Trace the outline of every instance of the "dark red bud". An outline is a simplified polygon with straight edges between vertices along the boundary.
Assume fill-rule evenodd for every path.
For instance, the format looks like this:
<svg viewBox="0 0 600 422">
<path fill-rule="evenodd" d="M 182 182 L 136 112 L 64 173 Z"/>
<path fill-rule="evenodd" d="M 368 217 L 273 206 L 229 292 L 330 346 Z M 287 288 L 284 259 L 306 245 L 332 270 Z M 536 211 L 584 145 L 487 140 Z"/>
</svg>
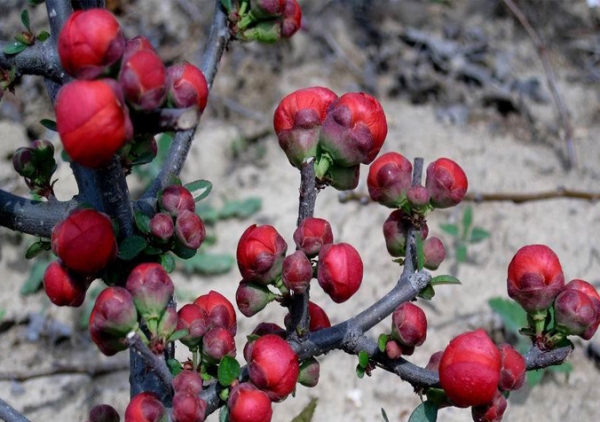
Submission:
<svg viewBox="0 0 600 422">
<path fill-rule="evenodd" d="M 250 383 L 241 383 L 231 390 L 227 403 L 229 410 L 229 422 L 270 422 L 272 417 L 272 410 L 271 401 L 267 394 Z"/>
<path fill-rule="evenodd" d="M 120 418 L 118 412 L 111 406 L 107 404 L 95 405 L 90 411 L 89 416 L 89 422 L 119 422 Z"/>
<path fill-rule="evenodd" d="M 303 361 L 300 365 L 300 370 L 298 378 L 298 383 L 306 387 L 315 387 L 318 383 L 320 375 L 320 364 L 313 356 Z"/>
<path fill-rule="evenodd" d="M 203 386 L 203 382 L 201 377 L 199 373 L 194 371 L 188 370 L 184 370 L 174 377 L 173 382 L 173 388 L 176 393 L 181 392 L 186 392 L 193 395 L 198 395 L 202 390 Z"/>
<path fill-rule="evenodd" d="M 322 246 L 324 245 L 333 243 L 333 235 L 331 226 L 327 220 L 319 218 L 307 218 L 302 221 L 295 231 L 293 236 L 296 246 L 306 254 L 306 256 L 311 257 L 317 256 Z"/>
<path fill-rule="evenodd" d="M 219 363 L 224 356 L 228 356 L 235 357 L 236 351 L 235 341 L 231 333 L 225 328 L 217 327 L 209 330 L 202 339 L 202 348 L 203 360 L 214 364 Z"/>
<path fill-rule="evenodd" d="M 299 250 L 284 258 L 283 265 L 282 280 L 287 289 L 299 294 L 304 292 L 308 287 L 313 276 L 313 270 L 311 262 L 303 251 Z"/>
<path fill-rule="evenodd" d="M 131 293 L 137 309 L 146 320 L 159 318 L 163 312 L 174 293 L 174 286 L 169 276 L 161 265 L 156 263 L 143 263 L 134 268 L 127 280 L 126 287 Z"/>
<path fill-rule="evenodd" d="M 196 349 L 209 328 L 209 324 L 208 317 L 205 310 L 193 304 L 185 304 L 178 312 L 178 316 L 177 331 L 184 329 L 188 330 L 189 334 L 179 340 L 190 349 Z"/>
<path fill-rule="evenodd" d="M 341 243 L 337 244 L 324 245 L 319 254 L 318 271 L 318 282 L 326 293 L 331 297 L 334 302 L 339 303 L 344 302 L 357 292 L 361 284 L 363 275 L 363 264 L 359 254 L 354 247 L 346 243 Z"/>
<path fill-rule="evenodd" d="M 142 392 L 132 398 L 125 411 L 125 422 L 168 422 L 168 415 L 164 406 L 158 397 L 154 393 L 148 392 Z"/>
<path fill-rule="evenodd" d="M 170 103 L 177 108 L 185 108 L 194 106 L 198 107 L 200 112 L 204 111 L 207 103 L 209 93 L 207 81 L 202 71 L 193 65 L 187 62 L 170 66 L 167 70 L 167 95 Z"/>
<path fill-rule="evenodd" d="M 200 217 L 194 212 L 186 210 L 182 210 L 176 217 L 175 224 L 175 235 L 178 241 L 185 247 L 191 249 L 198 249 L 203 242 L 206 236 L 206 231 L 205 226 Z"/>
<path fill-rule="evenodd" d="M 440 158 L 429 165 L 427 169 L 426 183 L 426 187 L 430 194 L 431 198 L 431 203 L 437 208 L 446 208 L 454 206 L 461 202 L 467 192 L 468 186 L 468 181 L 466 175 L 460 166 L 452 160 L 445 158 Z"/>
<path fill-rule="evenodd" d="M 163 190 L 159 199 L 159 204 L 160 208 L 174 216 L 178 215 L 181 211 L 186 210 L 193 212 L 195 212 L 195 202 L 193 196 L 185 187 L 177 185 L 170 185 Z"/>
<path fill-rule="evenodd" d="M 170 240 L 174 234 L 174 225 L 172 217 L 166 213 L 157 213 L 150 221 L 149 225 L 150 227 L 150 234 L 160 241 L 165 242 Z"/>
<path fill-rule="evenodd" d="M 197 396 L 197 395 L 186 392 L 176 392 L 173 398 L 172 405 L 173 409 L 171 414 L 172 422 L 201 422 L 205 420 L 206 410 L 207 406 L 206 402 Z"/>
<path fill-rule="evenodd" d="M 503 394 L 499 391 L 497 391 L 494 397 L 492 402 L 488 404 L 477 406 L 473 406 L 471 410 L 472 412 L 472 417 L 474 422 L 500 422 L 506 410 L 507 406 L 507 401 Z"/>
<path fill-rule="evenodd" d="M 398 153 L 394 152 L 390 152 L 380 156 L 371 164 L 367 181 L 370 197 L 375 201 L 390 208 L 398 208 L 405 199 L 407 192 L 411 186 L 412 178 L 412 164 L 405 157 Z"/>
<path fill-rule="evenodd" d="M 266 306 L 275 297 L 266 286 L 256 283 L 241 281 L 236 292 L 236 301 L 238 308 L 243 315 L 250 317 L 263 310 Z"/>
<path fill-rule="evenodd" d="M 275 281 L 281 274 L 283 261 L 287 248 L 287 244 L 273 226 L 267 225 L 260 226 L 252 225 L 243 233 L 238 244 L 237 251 L 237 260 L 242 278 L 246 281 L 255 281 L 264 284 L 268 284 Z"/>
<path fill-rule="evenodd" d="M 122 87 L 125 98 L 130 105 L 139 110 L 148 111 L 153 110 L 161 106 L 165 100 L 166 96 L 166 69 L 161 60 L 155 52 L 151 50 L 144 49 L 132 53 L 128 52 L 122 64 L 119 76 L 119 83 Z"/>
<path fill-rule="evenodd" d="M 204 311 L 207 315 L 210 327 L 221 327 L 225 328 L 234 336 L 235 336 L 237 329 L 236 315 L 234 307 L 228 299 L 218 292 L 210 290 L 209 293 L 198 297 L 194 302 L 194 304 Z"/>
<path fill-rule="evenodd" d="M 498 347 L 501 354 L 502 361 L 500 381 L 498 387 L 501 391 L 510 391 L 519 389 L 525 383 L 526 367 L 526 363 L 524 357 L 515 350 L 511 345 L 504 343 Z"/>
<path fill-rule="evenodd" d="M 424 241 L 423 251 L 425 260 L 424 263 L 424 267 L 430 270 L 436 270 L 445 258 L 446 254 L 445 248 L 442 242 L 438 237 L 432 237 Z"/>
<path fill-rule="evenodd" d="M 397 341 L 402 345 L 412 347 L 419 346 L 423 344 L 426 339 L 427 333 L 427 320 L 425 314 L 422 309 L 410 302 L 405 302 L 398 306 L 392 315 L 392 338 Z"/>
</svg>

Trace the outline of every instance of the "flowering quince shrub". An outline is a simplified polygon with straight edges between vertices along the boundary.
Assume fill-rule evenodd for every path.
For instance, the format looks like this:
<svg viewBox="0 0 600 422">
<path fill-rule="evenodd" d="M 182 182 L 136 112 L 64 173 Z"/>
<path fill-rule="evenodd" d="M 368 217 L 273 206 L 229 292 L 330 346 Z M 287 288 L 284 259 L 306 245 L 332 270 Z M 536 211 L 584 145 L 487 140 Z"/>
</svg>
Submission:
<svg viewBox="0 0 600 422">
<path fill-rule="evenodd" d="M 468 178 L 459 164 L 443 156 L 425 166 L 422 158 L 409 159 L 397 151 L 379 155 L 388 133 L 385 111 L 377 99 L 363 92 L 336 93 L 324 86 L 302 88 L 285 96 L 274 111 L 273 126 L 280 147 L 301 176 L 298 222 L 291 246 L 274 226 L 251 224 L 239 238 L 236 255 L 241 278 L 233 301 L 216 291 L 202 292 L 192 303 L 177 307 L 174 300 L 175 288 L 169 275 L 175 268 L 174 256 L 191 259 L 207 237 L 204 223 L 196 212 L 196 203 L 209 194 L 212 185 L 206 179 L 184 184 L 178 178 L 221 58 L 230 41 L 272 43 L 291 36 L 302 27 L 300 6 L 296 0 L 217 0 L 212 29 L 202 70 L 187 62 L 165 66 L 149 40 L 140 36 L 127 40 L 117 18 L 104 9 L 72 10 L 72 1 L 47 0 L 53 34 L 35 39 L 20 50 L 4 44 L 0 61 L 3 73 L 43 75 L 48 82 L 56 116 L 56 128 L 81 192 L 70 201 L 60 201 L 54 196 L 55 147 L 49 140 L 39 140 L 14 152 L 13 167 L 40 200 L 30 201 L 2 191 L 1 225 L 40 237 L 27 252 L 28 259 L 47 249 L 57 256 L 44 272 L 43 287 L 50 301 L 57 306 L 80 307 L 92 282 L 107 284 L 95 301 L 89 320 L 89 336 L 103 354 L 110 356 L 131 349 L 131 400 L 124 413 L 124 421 L 201 421 L 220 408 L 222 422 L 269 422 L 273 416 L 272 404 L 288 399 L 300 386 L 313 387 L 319 383 L 319 356 L 335 349 L 358 355 L 357 375 L 361 377 L 380 367 L 411 383 L 423 400 L 427 421 L 435 420 L 438 409 L 450 406 L 470 408 L 474 421 L 499 421 L 507 408 L 506 396 L 523 385 L 526 371 L 564 362 L 573 347 L 568 336 L 591 339 L 600 324 L 600 296 L 591 284 L 578 279 L 566 283 L 559 259 L 547 245 L 528 245 L 518 250 L 508 266 L 507 294 L 528 312 L 528 325 L 520 332 L 531 339 L 532 348 L 524 357 L 508 344 L 495 344 L 482 328 L 457 335 L 422 368 L 405 361 L 427 340 L 427 317 L 418 300 L 432 300 L 438 285 L 460 283 L 447 275 L 431 276 L 447 255 L 442 240 L 428 235 L 427 216 L 433 211 L 459 205 L 468 190 Z M 317 189 L 350 190 L 357 186 L 361 170 L 368 172 L 367 183 L 371 200 L 392 210 L 380 229 L 393 265 L 400 265 L 400 279 L 392 290 L 368 308 L 333 326 L 322 306 L 310 300 L 310 288 L 322 288 L 334 304 L 345 302 L 360 291 L 365 277 L 360 251 L 335 236 L 330 222 L 314 215 Z M 128 192 L 126 178 L 133 167 L 151 162 L 158 152 L 154 136 L 165 131 L 178 132 L 161 172 L 148 190 L 135 200 Z M 236 348 L 237 312 L 252 318 L 273 303 L 288 310 L 281 323 L 259 321 L 240 352 Z M 98 405 L 89 412 L 90 422 L 121 420 L 111 405 Z M 387 316 L 392 328 L 375 340 L 366 333 Z M 184 361 L 174 359 L 174 345 L 190 351 Z M 55 52 L 55 63 L 46 63 L 47 51 Z"/>
</svg>

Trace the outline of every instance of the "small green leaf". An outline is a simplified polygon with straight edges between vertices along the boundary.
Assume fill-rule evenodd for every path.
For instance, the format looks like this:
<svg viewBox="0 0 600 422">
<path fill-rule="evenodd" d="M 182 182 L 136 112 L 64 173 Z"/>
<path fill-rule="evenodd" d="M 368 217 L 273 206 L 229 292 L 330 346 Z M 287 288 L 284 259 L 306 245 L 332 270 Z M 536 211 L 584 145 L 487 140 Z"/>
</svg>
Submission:
<svg viewBox="0 0 600 422">
<path fill-rule="evenodd" d="M 490 232 L 480 227 L 474 227 L 469 237 L 468 242 L 471 243 L 477 243 L 482 241 L 490 237 Z"/>
<path fill-rule="evenodd" d="M 449 275 L 440 275 L 432 278 L 430 282 L 431 286 L 446 284 L 461 284 L 460 280 L 455 277 L 453 277 Z"/>
<path fill-rule="evenodd" d="M 40 122 L 41 125 L 50 130 L 56 132 L 57 130 L 57 126 L 55 121 L 48 119 L 42 119 Z"/>
<path fill-rule="evenodd" d="M 409 419 L 408 422 L 435 422 L 437 419 L 438 407 L 433 403 L 429 401 L 426 401 L 422 403 L 414 410 Z"/>
<path fill-rule="evenodd" d="M 546 369 L 552 372 L 559 373 L 568 373 L 572 372 L 574 368 L 572 364 L 569 362 L 563 362 L 562 364 L 553 366 L 550 366 Z"/>
<path fill-rule="evenodd" d="M 51 260 L 47 259 L 39 259 L 34 262 L 32 267 L 28 278 L 22 286 L 20 290 L 20 295 L 26 296 L 35 293 L 40 290 L 42 286 L 43 278 L 46 268 L 50 264 Z"/>
<path fill-rule="evenodd" d="M 191 193 L 194 198 L 195 202 L 198 202 L 208 196 L 211 191 L 213 186 L 211 182 L 207 180 L 199 180 L 189 183 L 184 186 Z"/>
<path fill-rule="evenodd" d="M 173 358 L 166 360 L 166 363 L 172 375 L 175 376 L 179 374 L 179 373 L 183 371 L 183 367 L 179 361 Z"/>
<path fill-rule="evenodd" d="M 198 273 L 208 275 L 224 274 L 228 272 L 232 269 L 236 262 L 235 258 L 231 255 L 225 254 L 199 253 L 190 259 L 185 261 L 184 264 L 186 271 L 193 273 Z"/>
<path fill-rule="evenodd" d="M 542 370 L 538 370 L 528 371 L 526 376 L 527 384 L 531 387 L 535 387 L 535 386 L 540 384 L 546 372 L 546 369 L 540 369 Z"/>
<path fill-rule="evenodd" d="M 144 248 L 143 253 L 147 255 L 161 255 L 164 251 L 161 249 L 151 245 L 149 245 Z"/>
<path fill-rule="evenodd" d="M 367 352 L 363 350 L 364 351 L 360 351 L 358 355 L 359 360 L 359 364 L 362 368 L 366 368 L 368 366 L 369 362 L 369 356 Z"/>
<path fill-rule="evenodd" d="M 27 48 L 27 45 L 22 43 L 23 42 L 16 41 L 7 43 L 3 49 L 4 54 L 11 55 L 15 55 L 21 52 Z"/>
<path fill-rule="evenodd" d="M 166 185 L 164 186 L 176 185 L 181 186 L 182 184 L 181 180 L 176 174 L 170 173 L 169 173 L 166 181 Z"/>
<path fill-rule="evenodd" d="M 386 348 L 386 345 L 389 340 L 389 336 L 385 334 L 381 334 L 378 338 L 378 348 L 380 351 L 381 352 L 385 352 Z"/>
<path fill-rule="evenodd" d="M 142 237 L 137 235 L 133 235 L 124 239 L 119 246 L 118 254 L 118 258 L 127 261 L 131 260 L 137 256 L 142 252 L 147 245 L 146 240 Z"/>
<path fill-rule="evenodd" d="M 235 200 L 227 201 L 219 213 L 219 218 L 223 219 L 232 218 L 245 218 L 249 217 L 258 211 L 259 211 L 262 206 L 262 200 L 257 197 L 252 197 L 242 200 Z"/>
<path fill-rule="evenodd" d="M 176 330 L 168 339 L 167 342 L 173 342 L 178 340 L 184 337 L 189 334 L 189 330 L 187 329 Z"/>
<path fill-rule="evenodd" d="M 498 297 L 496 298 L 488 299 L 488 303 L 492 310 L 498 314 L 503 321 L 505 328 L 512 333 L 518 333 L 520 328 L 527 326 L 527 314 L 517 303 L 511 300 Z"/>
<path fill-rule="evenodd" d="M 134 218 L 135 220 L 136 226 L 143 234 L 147 234 L 150 233 L 150 217 L 142 212 L 138 211 L 137 210 L 134 214 Z"/>
<path fill-rule="evenodd" d="M 455 224 L 440 224 L 440 229 L 451 236 L 457 238 L 459 237 L 459 229 L 457 225 Z"/>
<path fill-rule="evenodd" d="M 32 244 L 27 250 L 25 254 L 25 258 L 27 259 L 31 259 L 46 251 L 50 250 L 51 246 L 50 242 L 46 241 L 41 241 L 41 240 Z"/>
<path fill-rule="evenodd" d="M 364 368 L 359 365 L 357 365 L 356 370 L 357 377 L 360 379 L 364 378 L 365 372 L 365 368 Z"/>
<path fill-rule="evenodd" d="M 43 42 L 47 40 L 50 36 L 49 32 L 45 31 L 42 31 L 37 35 L 37 39 L 41 42 Z"/>
<path fill-rule="evenodd" d="M 317 404 L 317 399 L 312 397 L 309 402 L 302 410 L 298 415 L 291 420 L 291 422 L 311 422 L 313 418 Z"/>
<path fill-rule="evenodd" d="M 232 4 L 231 0 L 221 0 L 221 3 L 224 8 L 228 13 L 228 14 L 231 12 L 232 8 Z"/>
<path fill-rule="evenodd" d="M 419 292 L 418 297 L 420 297 L 426 300 L 431 300 L 435 295 L 435 291 L 433 287 L 429 284 Z"/>
<path fill-rule="evenodd" d="M 167 273 L 171 273 L 174 271 L 176 264 L 175 258 L 169 253 L 160 256 L 160 263 L 163 267 Z"/>
<path fill-rule="evenodd" d="M 21 21 L 25 27 L 29 32 L 31 32 L 30 25 L 30 21 L 29 14 L 27 9 L 26 9 L 22 11 L 21 16 Z"/>
<path fill-rule="evenodd" d="M 382 409 L 381 407 L 381 410 L 382 416 L 385 422 L 390 422 L 386 412 L 383 407 Z"/>
<path fill-rule="evenodd" d="M 220 408 L 219 415 L 219 422 L 228 422 L 229 420 L 228 415 L 229 417 L 229 411 L 227 406 L 223 406 Z"/>
<path fill-rule="evenodd" d="M 423 269 L 425 260 L 424 253 L 423 241 L 420 235 L 417 235 L 416 238 L 417 260 L 417 264 L 419 272 Z"/>
<path fill-rule="evenodd" d="M 473 221 L 473 213 L 472 206 L 469 205 L 465 208 L 462 221 L 463 231 L 463 232 L 462 236 L 465 240 L 471 228 Z"/>
<path fill-rule="evenodd" d="M 179 257 L 185 260 L 189 259 L 195 256 L 198 250 L 194 249 L 188 248 L 182 245 L 178 242 L 175 242 L 175 244 L 173 248 L 173 253 Z"/>
<path fill-rule="evenodd" d="M 29 34 L 22 32 L 24 33 L 19 33 L 14 36 L 15 40 L 27 46 L 29 46 L 33 44 L 33 40 Z"/>
<path fill-rule="evenodd" d="M 225 387 L 229 387 L 241 374 L 241 369 L 240 365 L 236 359 L 230 356 L 224 356 L 221 360 L 218 369 L 218 379 L 220 384 Z"/>
<path fill-rule="evenodd" d="M 461 242 L 456 246 L 456 260 L 461 263 L 466 262 L 467 260 L 467 245 Z"/>
</svg>

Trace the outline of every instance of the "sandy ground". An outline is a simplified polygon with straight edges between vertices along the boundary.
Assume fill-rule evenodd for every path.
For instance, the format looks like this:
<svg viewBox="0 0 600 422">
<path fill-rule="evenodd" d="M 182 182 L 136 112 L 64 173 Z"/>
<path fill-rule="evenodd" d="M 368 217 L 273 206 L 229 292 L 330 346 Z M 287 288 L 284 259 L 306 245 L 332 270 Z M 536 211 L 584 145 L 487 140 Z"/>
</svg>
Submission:
<svg viewBox="0 0 600 422">
<path fill-rule="evenodd" d="M 469 177 L 470 192 L 536 192 L 564 187 L 598 193 L 600 184 L 600 150 L 597 137 L 597 88 L 572 84 L 559 74 L 559 86 L 572 113 L 579 164 L 573 171 L 564 170 L 565 146 L 557 139 L 545 138 L 535 141 L 515 136 L 508 121 L 499 129 L 486 121 L 475 121 L 463 126 L 451 126 L 436 119 L 433 105 L 414 106 L 401 99 L 380 96 L 389 124 L 389 135 L 382 151 L 398 151 L 410 159 L 422 156 L 427 163 L 442 156 L 459 161 Z M 600 206 L 581 200 L 555 199 L 518 205 L 508 202 L 473 204 L 475 223 L 493 233 L 490 239 L 469 248 L 470 262 L 455 266 L 452 248 L 446 261 L 435 274 L 454 272 L 464 284 L 440 287 L 433 302 L 422 303 L 429 321 L 428 340 L 410 360 L 424 366 L 433 352 L 443 349 L 450 339 L 463 331 L 498 324 L 486 303 L 491 297 L 506 297 L 506 266 L 518 248 L 526 244 L 541 243 L 549 245 L 560 258 L 567 279 L 582 278 L 600 286 Z M 215 228 L 219 240 L 214 252 L 233 252 L 241 234 L 252 222 L 274 225 L 290 245 L 296 219 L 299 173 L 289 165 L 273 134 L 250 146 L 250 154 L 261 148 L 258 160 L 232 160 L 232 143 L 244 138 L 253 128 L 221 118 L 216 111 L 202 122 L 183 175 L 184 182 L 204 178 L 215 183 L 211 198 L 217 205 L 224 197 L 257 196 L 263 199 L 263 209 L 249 221 L 220 221 Z M 321 382 L 313 390 L 299 386 L 295 397 L 274 406 L 274 421 L 290 421 L 314 396 L 320 401 L 313 421 L 380 421 L 383 407 L 392 421 L 405 421 L 420 401 L 409 384 L 379 369 L 360 381 L 353 372 L 358 359 L 337 351 L 321 357 Z M 374 204 L 364 206 L 356 202 L 340 204 L 337 192 L 327 188 L 319 194 L 315 215 L 330 220 L 336 241 L 349 242 L 357 248 L 365 264 L 365 277 L 359 293 L 345 304 L 336 305 L 315 285 L 312 298 L 326 310 L 334 324 L 363 309 L 392 288 L 401 271 L 385 252 L 381 227 L 390 210 Z M 23 382 L 0 381 L 0 396 L 33 420 L 83 421 L 92 405 L 105 402 L 114 405 L 121 414 L 128 402 L 127 371 L 92 378 L 86 375 L 56 375 Z M 568 376 L 551 376 L 533 390 L 526 387 L 511 396 L 505 421 L 592 421 L 600 417 L 600 393 L 597 388 L 599 372 L 584 355 L 585 341 L 575 341 L 577 348 L 571 358 L 575 370 Z M 254 109 L 265 114 L 268 123 L 279 98 L 296 89 L 316 84 L 327 86 L 340 94 L 355 89 L 357 81 L 350 72 L 335 73 L 345 65 L 336 62 L 327 66 L 305 59 L 310 51 L 307 36 L 301 33 L 291 43 L 286 72 L 276 77 L 260 76 L 261 64 L 253 64 L 254 96 L 250 99 L 233 97 L 243 105 L 264 98 Z M 78 362 L 82 365 L 106 359 L 92 349 L 84 332 L 56 345 L 48 338 L 31 344 L 25 338 L 25 326 L 17 326 L 0 335 L 0 373 L 18 370 L 47 368 L 64 361 Z M 24 242 L 3 228 L 0 265 L 3 289 L 0 305 L 8 317 L 20 317 L 31 311 L 42 312 L 72 327 L 79 311 L 52 308 L 42 294 L 23 298 L 17 293 L 31 265 L 23 259 Z M 233 301 L 240 273 L 235 271 L 219 277 L 199 277 L 177 272 L 172 276 L 178 288 L 192 298 L 215 288 Z M 241 46 L 235 46 L 225 59 L 213 91 L 226 97 L 232 95 Z M 244 336 L 260 321 L 282 322 L 284 311 L 272 304 L 264 312 L 251 319 L 239 315 L 238 351 L 243 347 Z M 23 125 L 0 120 L 3 159 L 18 145 L 27 144 Z M 451 240 L 440 231 L 438 224 L 459 219 L 463 206 L 453 210 L 434 212 L 429 219 L 430 234 L 441 236 L 449 246 Z M 64 164 L 58 173 L 61 200 L 73 194 L 73 178 Z M 11 177 L 7 159 L 0 170 L 5 189 L 25 194 L 24 184 Z M 440 411 L 438 421 L 470 421 L 469 410 L 451 408 Z M 552 125 L 556 120 L 552 102 L 533 110 L 539 124 Z M 526 38 L 514 44 L 522 56 L 536 57 Z M 388 319 L 372 330 L 373 337 L 390 329 Z M 532 59 L 529 72 L 543 76 L 541 65 Z M 366 193 L 366 167 L 358 190 Z M 383 93 L 389 81 L 382 77 L 378 81 Z M 113 358 L 127 360 L 124 353 Z M 181 348 L 179 357 L 187 356 Z M 216 414 L 207 420 L 217 421 Z"/>
</svg>

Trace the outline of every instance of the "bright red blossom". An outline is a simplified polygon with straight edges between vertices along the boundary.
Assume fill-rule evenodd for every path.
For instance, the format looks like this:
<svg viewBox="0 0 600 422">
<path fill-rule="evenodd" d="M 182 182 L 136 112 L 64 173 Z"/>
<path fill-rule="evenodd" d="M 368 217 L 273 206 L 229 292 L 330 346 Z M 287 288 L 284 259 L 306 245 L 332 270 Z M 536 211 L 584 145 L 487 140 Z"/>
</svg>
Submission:
<svg viewBox="0 0 600 422">
<path fill-rule="evenodd" d="M 85 278 L 69 272 L 65 265 L 59 259 L 49 264 L 44 274 L 43 281 L 44 290 L 53 304 L 60 306 L 68 306 L 77 307 L 81 305 L 85 299 L 87 288 L 89 283 Z"/>
<path fill-rule="evenodd" d="M 209 93 L 208 86 L 205 76 L 200 69 L 187 62 L 170 66 L 167 70 L 167 95 L 170 103 L 177 108 L 185 108 L 195 106 L 202 112 L 206 107 Z"/>
<path fill-rule="evenodd" d="M 367 181 L 368 188 L 371 199 L 383 205 L 393 208 L 398 208 L 403 200 L 406 196 L 408 190 L 411 186 L 412 178 L 412 164 L 405 157 L 398 153 L 394 152 L 390 152 L 380 156 L 371 164 Z"/>
<path fill-rule="evenodd" d="M 124 422 L 167 422 L 168 418 L 168 415 L 164 406 L 158 397 L 154 393 L 148 392 L 142 392 L 132 398 L 125 411 Z"/>
<path fill-rule="evenodd" d="M 358 291 L 362 281 L 363 275 L 363 264 L 359 254 L 354 247 L 346 243 L 341 243 L 337 244 L 324 245 L 319 254 L 318 269 L 318 281 L 322 288 L 332 299 L 335 303 L 341 303 L 347 300 Z"/>
<path fill-rule="evenodd" d="M 243 233 L 238 244 L 237 251 L 237 260 L 239 269 L 243 279 L 247 281 L 255 281 L 264 284 L 268 284 L 272 282 L 281 274 L 283 261 L 287 249 L 287 245 L 285 241 L 279 234 L 273 226 L 267 225 L 260 226 L 252 225 Z"/>
<path fill-rule="evenodd" d="M 468 181 L 466 175 L 461 167 L 455 162 L 446 158 L 440 158 L 429 165 L 427 169 L 426 184 L 426 189 L 429 191 L 431 204 L 438 208 L 446 208 L 454 206 L 461 202 L 467 192 L 468 186 Z"/>
<path fill-rule="evenodd" d="M 208 294 L 200 296 L 194 301 L 194 305 L 197 306 L 206 313 L 209 321 L 210 327 L 222 327 L 228 330 L 233 335 L 235 335 L 237 330 L 237 323 L 235 310 L 232 304 L 228 299 L 218 292 L 210 290 Z"/>
<path fill-rule="evenodd" d="M 270 422 L 272 417 L 272 410 L 271 401 L 265 392 L 260 390 L 250 383 L 242 383 L 232 389 L 228 399 L 227 405 L 229 409 L 229 418 L 230 422 Z"/>
</svg>

